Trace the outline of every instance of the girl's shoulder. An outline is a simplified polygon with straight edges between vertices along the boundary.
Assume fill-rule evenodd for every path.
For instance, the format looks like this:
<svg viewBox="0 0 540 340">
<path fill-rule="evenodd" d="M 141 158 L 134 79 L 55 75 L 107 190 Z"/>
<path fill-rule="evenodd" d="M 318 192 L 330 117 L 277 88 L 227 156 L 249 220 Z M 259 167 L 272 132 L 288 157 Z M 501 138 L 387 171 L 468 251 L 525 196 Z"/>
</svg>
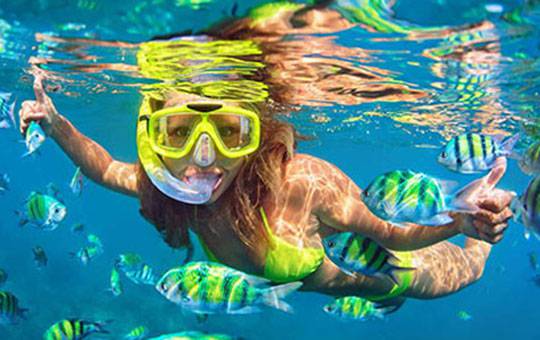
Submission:
<svg viewBox="0 0 540 340">
<path fill-rule="evenodd" d="M 307 177 L 314 179 L 327 178 L 329 174 L 334 174 L 337 172 L 341 173 L 341 170 L 333 164 L 329 162 L 314 156 L 308 154 L 296 153 L 285 165 L 285 177 L 294 177 L 298 176 Z"/>
</svg>

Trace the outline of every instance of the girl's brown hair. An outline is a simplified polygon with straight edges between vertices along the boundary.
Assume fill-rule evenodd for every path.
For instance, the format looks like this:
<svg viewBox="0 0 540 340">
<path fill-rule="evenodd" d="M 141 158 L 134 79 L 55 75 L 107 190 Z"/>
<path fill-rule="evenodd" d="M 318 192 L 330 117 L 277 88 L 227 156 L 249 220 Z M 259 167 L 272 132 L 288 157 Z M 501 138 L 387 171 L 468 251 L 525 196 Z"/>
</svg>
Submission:
<svg viewBox="0 0 540 340">
<path fill-rule="evenodd" d="M 252 250 L 265 245 L 268 241 L 268 236 L 262 223 L 259 211 L 263 200 L 268 194 L 276 191 L 282 175 L 285 162 L 292 157 L 295 147 L 295 133 L 293 127 L 289 124 L 275 119 L 269 114 L 261 114 L 261 146 L 254 154 L 250 155 L 231 185 L 219 200 L 220 208 L 216 210 L 204 205 L 193 205 L 182 203 L 168 197 L 162 193 L 151 183 L 142 166 L 139 163 L 137 172 L 141 207 L 141 214 L 156 227 L 170 246 L 175 248 L 191 246 L 188 233 L 188 227 L 196 225 L 202 221 L 210 221 L 228 216 L 234 231 L 242 242 Z"/>
</svg>

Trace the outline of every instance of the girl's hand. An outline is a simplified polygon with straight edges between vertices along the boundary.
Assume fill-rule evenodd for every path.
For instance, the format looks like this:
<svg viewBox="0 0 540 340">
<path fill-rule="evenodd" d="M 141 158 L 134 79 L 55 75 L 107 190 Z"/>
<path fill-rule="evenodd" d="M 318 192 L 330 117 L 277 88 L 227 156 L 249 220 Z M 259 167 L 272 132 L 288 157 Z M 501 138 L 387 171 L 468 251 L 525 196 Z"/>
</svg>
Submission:
<svg viewBox="0 0 540 340">
<path fill-rule="evenodd" d="M 476 212 L 453 212 L 451 216 L 457 224 L 459 231 L 467 236 L 494 244 L 498 242 L 503 238 L 503 234 L 508 225 L 508 221 L 513 215 L 510 205 L 516 193 L 494 188 L 505 173 L 507 162 L 505 157 L 499 157 L 496 161 L 495 165 L 491 171 L 485 176 L 471 183 L 463 193 L 461 193 L 459 198 L 464 200 L 477 208 Z"/>
<path fill-rule="evenodd" d="M 42 75 L 35 75 L 34 86 L 33 86 L 35 94 L 36 100 L 27 100 L 22 103 L 19 113 L 20 121 L 20 131 L 24 136 L 31 121 L 35 121 L 39 123 L 47 135 L 50 135 L 52 128 L 59 117 L 59 114 L 50 98 L 46 93 L 43 87 L 42 81 L 43 81 Z"/>
</svg>

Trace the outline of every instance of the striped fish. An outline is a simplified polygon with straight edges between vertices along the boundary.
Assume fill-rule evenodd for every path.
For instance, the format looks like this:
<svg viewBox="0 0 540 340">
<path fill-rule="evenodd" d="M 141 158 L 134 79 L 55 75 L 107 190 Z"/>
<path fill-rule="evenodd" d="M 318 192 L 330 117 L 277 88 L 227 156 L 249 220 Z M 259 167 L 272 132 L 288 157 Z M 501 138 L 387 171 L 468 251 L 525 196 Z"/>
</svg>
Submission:
<svg viewBox="0 0 540 340">
<path fill-rule="evenodd" d="M 529 146 L 522 157 L 519 158 L 519 165 L 522 171 L 527 174 L 540 174 L 540 142 L 536 142 Z"/>
<path fill-rule="evenodd" d="M 25 313 L 29 310 L 19 307 L 18 300 L 16 296 L 9 292 L 5 291 L 0 291 L 0 324 L 16 324 L 22 319 L 26 319 Z"/>
<path fill-rule="evenodd" d="M 15 105 L 15 101 L 9 104 L 11 97 L 12 93 L 0 92 L 0 129 L 14 127 L 16 126 L 15 116 L 14 115 Z"/>
<path fill-rule="evenodd" d="M 235 337 L 231 337 L 227 335 L 212 333 L 205 333 L 197 331 L 185 331 L 176 333 L 163 335 L 149 339 L 147 340 L 234 340 L 239 339 Z"/>
<path fill-rule="evenodd" d="M 36 152 L 40 148 L 44 141 L 45 141 L 46 137 L 45 133 L 39 124 L 34 121 L 32 121 L 29 125 L 26 132 L 25 139 L 25 143 L 27 148 L 27 152 L 21 156 L 25 157 Z"/>
<path fill-rule="evenodd" d="M 249 275 L 223 265 L 211 262 L 190 262 L 183 266 L 171 269 L 162 276 L 156 285 L 156 289 L 169 300 L 194 313 L 203 314 L 225 313 L 234 314 L 246 314 L 260 311 L 259 306 L 264 305 L 289 312 L 293 309 L 281 299 L 299 288 L 303 283 L 296 282 L 270 287 L 259 287 L 263 284 L 268 284 L 268 280 Z"/>
<path fill-rule="evenodd" d="M 123 293 L 123 289 L 120 277 L 120 274 L 117 269 L 113 267 L 110 278 L 110 286 L 109 291 L 115 296 L 119 296 Z"/>
<path fill-rule="evenodd" d="M 87 246 L 83 247 L 76 252 L 77 253 L 70 253 L 71 256 L 74 257 L 78 258 L 83 265 L 87 265 L 91 260 L 100 255 L 103 253 L 103 248 L 98 246 L 90 245 L 92 246 Z"/>
<path fill-rule="evenodd" d="M 77 196 L 80 196 L 82 192 L 84 181 L 84 177 L 81 171 L 80 167 L 77 167 L 75 172 L 70 182 L 70 188 L 73 194 Z"/>
<path fill-rule="evenodd" d="M 108 334 L 109 332 L 104 328 L 108 322 L 98 322 L 75 319 L 64 319 L 55 323 L 44 333 L 43 338 L 45 340 L 81 340 L 91 334 L 99 333 L 102 334 Z"/>
<path fill-rule="evenodd" d="M 137 254 L 133 253 L 127 253 L 119 255 L 119 256 L 115 264 L 116 268 L 124 273 L 126 277 L 136 284 L 156 285 L 157 278 L 153 270 L 149 265 L 142 262 L 142 258 Z"/>
<path fill-rule="evenodd" d="M 22 226 L 28 223 L 32 224 L 41 229 L 50 231 L 55 230 L 64 219 L 67 213 L 67 210 L 64 204 L 63 204 L 54 197 L 36 192 L 32 192 L 26 200 L 23 209 L 23 213 L 17 212 L 21 217 L 19 225 Z"/>
<path fill-rule="evenodd" d="M 342 297 L 337 299 L 331 303 L 324 306 L 323 310 L 327 313 L 336 317 L 344 319 L 348 319 L 364 321 L 374 319 L 383 319 L 386 314 L 397 309 L 393 306 L 389 307 L 384 307 L 378 304 L 363 298 L 352 296 L 348 296 L 346 297 Z"/>
<path fill-rule="evenodd" d="M 523 194 L 519 198 L 515 198 L 511 205 L 514 215 L 514 220 L 521 223 L 525 226 L 524 235 L 526 239 L 530 238 L 531 232 L 538 239 L 540 240 L 540 175 L 531 180 Z"/>
<path fill-rule="evenodd" d="M 372 240 L 359 234 L 348 232 L 337 233 L 323 239 L 323 244 L 326 254 L 341 270 L 350 275 L 358 273 L 370 276 L 387 276 L 393 280 L 396 284 L 400 284 L 397 275 L 401 271 L 405 271 L 414 270 L 414 268 L 407 268 L 398 266 L 399 260 L 395 255 Z"/>
<path fill-rule="evenodd" d="M 380 218 L 398 224 L 406 222 L 412 222 L 428 226 L 435 226 L 449 223 L 453 220 L 447 213 L 452 210 L 472 210 L 476 209 L 462 199 L 458 198 L 464 190 L 451 194 L 454 183 L 439 180 L 427 175 L 407 170 L 395 170 L 376 177 L 362 193 L 362 199 L 369 209 Z"/>
<path fill-rule="evenodd" d="M 149 332 L 147 327 L 143 326 L 138 326 L 132 330 L 124 336 L 124 339 L 129 340 L 140 340 L 144 339 Z"/>
<path fill-rule="evenodd" d="M 438 159 L 439 163 L 451 170 L 467 174 L 472 173 L 476 173 L 491 169 L 494 166 L 496 158 L 503 156 L 508 156 L 512 154 L 512 150 L 519 139 L 519 133 L 504 141 L 502 136 L 493 136 L 474 133 L 466 133 L 453 138 L 449 141 L 440 154 Z"/>
</svg>

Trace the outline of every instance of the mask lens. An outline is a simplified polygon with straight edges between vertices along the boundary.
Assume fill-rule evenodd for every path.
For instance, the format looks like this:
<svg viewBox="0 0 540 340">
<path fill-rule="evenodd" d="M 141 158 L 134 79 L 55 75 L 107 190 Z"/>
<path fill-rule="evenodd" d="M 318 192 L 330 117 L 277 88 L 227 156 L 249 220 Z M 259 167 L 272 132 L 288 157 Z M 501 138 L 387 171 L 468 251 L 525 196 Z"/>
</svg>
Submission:
<svg viewBox="0 0 540 340">
<path fill-rule="evenodd" d="M 200 117 L 198 115 L 186 114 L 172 114 L 159 118 L 154 125 L 156 141 L 158 145 L 170 148 L 181 148 L 185 146 L 196 124 L 200 121 Z"/>
<path fill-rule="evenodd" d="M 230 149 L 236 149 L 244 147 L 248 145 L 250 141 L 250 120 L 244 116 L 232 114 L 214 114 L 209 117 L 214 124 L 219 135 L 225 146 Z"/>
</svg>

